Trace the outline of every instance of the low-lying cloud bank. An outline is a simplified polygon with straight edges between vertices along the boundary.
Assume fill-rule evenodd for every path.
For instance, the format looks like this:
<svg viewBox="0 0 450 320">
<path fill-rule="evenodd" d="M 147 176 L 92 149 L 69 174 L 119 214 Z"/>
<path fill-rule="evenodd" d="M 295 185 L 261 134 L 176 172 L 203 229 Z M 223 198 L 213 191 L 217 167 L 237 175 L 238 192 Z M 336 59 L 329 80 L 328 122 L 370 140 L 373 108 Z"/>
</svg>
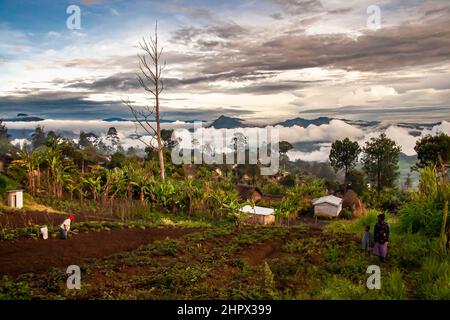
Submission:
<svg viewBox="0 0 450 320">
<path fill-rule="evenodd" d="M 450 122 L 445 121 L 431 128 L 425 128 L 420 131 L 393 124 L 388 126 L 382 125 L 375 127 L 363 127 L 352 125 L 340 120 L 333 120 L 328 124 L 324 124 L 319 126 L 311 125 L 306 128 L 298 126 L 289 127 L 277 126 L 280 139 L 292 143 L 309 142 L 314 143 L 314 150 L 304 150 L 297 148 L 288 152 L 288 156 L 292 160 L 317 161 L 322 162 L 327 161 L 332 142 L 338 139 L 349 138 L 356 141 L 362 146 L 373 137 L 385 132 L 387 136 L 401 146 L 403 153 L 410 156 L 415 155 L 414 147 L 418 139 L 428 134 L 435 134 L 439 132 L 450 134 Z M 38 122 L 5 122 L 8 129 L 16 131 L 25 130 L 34 130 L 39 124 L 47 131 L 53 131 L 65 134 L 71 133 L 73 138 L 82 131 L 94 133 L 104 139 L 109 128 L 114 126 L 117 130 L 121 145 L 126 149 L 130 147 L 138 147 L 143 148 L 144 144 L 136 138 L 136 134 L 141 135 L 141 139 L 150 141 L 149 135 L 133 121 L 110 122 L 95 120 L 84 121 L 76 120 L 46 120 Z M 178 137 L 187 137 L 194 128 L 192 123 L 179 121 L 171 123 L 163 123 L 161 128 L 175 129 Z M 211 143 L 215 137 L 219 136 L 222 129 L 202 128 L 206 142 Z M 28 137 L 15 137 L 13 143 L 23 145 Z M 253 128 L 244 128 L 243 133 Z"/>
</svg>

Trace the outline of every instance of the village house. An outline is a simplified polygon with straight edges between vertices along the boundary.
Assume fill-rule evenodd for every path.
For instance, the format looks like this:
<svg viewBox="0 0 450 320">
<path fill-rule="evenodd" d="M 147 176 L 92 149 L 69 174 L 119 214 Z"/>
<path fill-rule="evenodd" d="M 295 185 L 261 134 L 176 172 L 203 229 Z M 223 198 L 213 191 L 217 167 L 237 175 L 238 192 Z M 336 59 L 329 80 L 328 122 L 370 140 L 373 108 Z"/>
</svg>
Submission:
<svg viewBox="0 0 450 320">
<path fill-rule="evenodd" d="M 275 221 L 275 212 L 273 208 L 262 207 L 256 206 L 253 207 L 249 205 L 247 205 L 238 210 L 241 212 L 247 213 L 248 215 L 246 222 L 250 223 L 259 224 L 265 224 L 263 225 L 273 224 Z"/>
<path fill-rule="evenodd" d="M 329 195 L 327 196 L 321 197 L 317 199 L 314 199 L 312 203 L 314 207 L 314 214 L 317 216 L 324 216 L 337 217 L 341 211 L 342 209 L 342 202 L 344 201 L 340 198 L 333 195 Z"/>
</svg>

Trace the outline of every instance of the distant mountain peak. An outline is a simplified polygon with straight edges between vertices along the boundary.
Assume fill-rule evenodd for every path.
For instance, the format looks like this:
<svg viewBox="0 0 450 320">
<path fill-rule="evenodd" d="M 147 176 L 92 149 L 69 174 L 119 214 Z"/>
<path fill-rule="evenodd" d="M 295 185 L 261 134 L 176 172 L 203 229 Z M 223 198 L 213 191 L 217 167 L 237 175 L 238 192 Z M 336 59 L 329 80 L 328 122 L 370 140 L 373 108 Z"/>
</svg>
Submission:
<svg viewBox="0 0 450 320">
<path fill-rule="evenodd" d="M 125 122 L 130 120 L 128 120 L 123 118 L 117 117 L 109 117 L 111 118 L 106 118 L 101 121 L 108 122 Z"/>
<path fill-rule="evenodd" d="M 12 118 L 2 119 L 2 121 L 9 122 L 34 122 L 43 121 L 44 119 L 39 117 L 33 116 L 29 116 L 28 114 L 22 113 L 18 113 L 16 117 Z"/>
<path fill-rule="evenodd" d="M 312 124 L 315 125 L 319 126 L 325 124 L 329 124 L 332 119 L 333 121 L 333 118 L 325 117 L 320 117 L 313 119 L 307 119 L 299 117 L 297 117 L 297 118 L 285 120 L 285 121 L 274 124 L 282 126 L 287 127 L 297 126 L 306 128 L 307 127 Z"/>
<path fill-rule="evenodd" d="M 244 126 L 243 123 L 244 120 L 237 118 L 230 117 L 223 115 L 219 117 L 211 123 L 208 127 L 211 128 L 211 127 L 217 129 L 229 129 L 236 128 Z"/>
</svg>

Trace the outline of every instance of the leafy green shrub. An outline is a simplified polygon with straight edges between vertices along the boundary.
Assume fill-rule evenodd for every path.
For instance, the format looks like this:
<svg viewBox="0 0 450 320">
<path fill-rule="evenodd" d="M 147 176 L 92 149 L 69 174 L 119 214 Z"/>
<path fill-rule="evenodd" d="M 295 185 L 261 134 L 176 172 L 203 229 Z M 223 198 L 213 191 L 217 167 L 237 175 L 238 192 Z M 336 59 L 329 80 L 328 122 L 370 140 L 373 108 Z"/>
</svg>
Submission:
<svg viewBox="0 0 450 320">
<path fill-rule="evenodd" d="M 366 214 L 362 217 L 354 224 L 352 226 L 350 229 L 355 232 L 362 232 L 365 226 L 369 225 L 370 227 L 371 225 L 371 232 L 373 232 L 374 227 L 377 221 L 377 216 L 383 212 L 377 211 L 379 210 L 369 209 Z M 384 213 L 386 217 L 386 220 L 389 224 L 389 214 L 388 212 L 384 212 Z"/>
<path fill-rule="evenodd" d="M 392 188 L 385 188 L 377 193 L 374 192 L 369 194 L 368 203 L 370 207 L 378 208 L 383 211 L 397 212 L 401 206 L 409 200 L 409 194 L 398 189 Z"/>
<path fill-rule="evenodd" d="M 287 276 L 293 275 L 300 271 L 304 266 L 304 258 L 301 256 L 288 256 L 287 258 L 283 259 L 282 259 L 273 265 L 272 268 L 273 273 L 277 275 L 277 277 L 282 278 L 289 277 Z"/>
<path fill-rule="evenodd" d="M 0 193 L 2 194 L 9 190 L 17 189 L 20 188 L 20 184 L 8 177 L 4 175 L 0 174 Z"/>
<path fill-rule="evenodd" d="M 244 277 L 248 276 L 251 272 L 251 270 L 249 264 L 244 260 L 240 258 L 238 259 L 236 259 L 233 263 L 234 266 L 238 267 L 240 271 L 239 275 L 242 277 Z"/>
<path fill-rule="evenodd" d="M 266 182 L 268 183 L 264 183 L 260 188 L 263 192 L 274 195 L 278 195 L 282 193 L 283 189 L 282 185 L 272 182 Z"/>
<path fill-rule="evenodd" d="M 414 233 L 421 232 L 426 235 L 431 237 L 435 237 L 439 236 L 442 220 L 442 210 L 438 202 L 432 199 L 424 199 L 422 200 L 415 200 L 403 206 L 399 212 L 399 221 L 398 226 L 400 231 L 405 233 L 410 232 Z"/>
<path fill-rule="evenodd" d="M 352 211 L 346 208 L 345 208 L 343 209 L 342 209 L 339 215 L 340 217 L 344 219 L 348 219 L 348 220 L 353 218 L 353 214 Z"/>
<path fill-rule="evenodd" d="M 302 240 L 300 240 L 296 239 L 288 242 L 285 244 L 284 244 L 282 249 L 287 252 L 292 254 L 297 253 L 302 253 L 304 245 Z"/>
<path fill-rule="evenodd" d="M 153 251 L 154 254 L 160 256 L 174 256 L 177 254 L 178 250 L 179 242 L 175 240 L 168 239 L 164 240 L 155 241 L 154 244 L 155 247 Z"/>
<path fill-rule="evenodd" d="M 0 300 L 28 300 L 32 298 L 33 294 L 32 290 L 30 289 L 27 281 L 19 280 L 13 280 L 6 276 L 2 276 L 4 277 L 0 280 Z"/>
<path fill-rule="evenodd" d="M 450 189 L 450 184 L 443 185 L 436 176 L 436 171 L 434 167 L 427 167 L 420 170 L 420 174 L 419 191 L 413 194 L 411 202 L 404 205 L 400 211 L 400 220 L 399 227 L 401 231 L 415 233 L 420 232 L 430 237 L 435 237 L 439 236 L 443 220 L 443 206 L 445 197 L 448 197 Z"/>
</svg>

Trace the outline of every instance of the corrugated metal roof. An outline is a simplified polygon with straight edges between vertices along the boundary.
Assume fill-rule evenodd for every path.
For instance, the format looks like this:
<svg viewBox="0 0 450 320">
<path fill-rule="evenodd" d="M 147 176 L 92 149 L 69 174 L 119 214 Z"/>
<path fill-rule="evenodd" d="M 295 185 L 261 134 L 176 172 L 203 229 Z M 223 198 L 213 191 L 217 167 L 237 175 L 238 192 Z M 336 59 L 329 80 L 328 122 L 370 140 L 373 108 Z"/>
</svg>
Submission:
<svg viewBox="0 0 450 320">
<path fill-rule="evenodd" d="M 239 211 L 247 213 L 255 214 L 260 215 L 269 215 L 274 214 L 274 209 L 272 208 L 263 207 L 255 206 L 253 207 L 249 205 L 247 205 L 239 209 Z"/>
<path fill-rule="evenodd" d="M 316 199 L 315 200 L 314 198 L 313 205 L 317 205 L 323 203 L 328 203 L 335 206 L 339 206 L 342 202 L 344 200 L 340 198 L 333 195 L 329 195 Z"/>
</svg>

